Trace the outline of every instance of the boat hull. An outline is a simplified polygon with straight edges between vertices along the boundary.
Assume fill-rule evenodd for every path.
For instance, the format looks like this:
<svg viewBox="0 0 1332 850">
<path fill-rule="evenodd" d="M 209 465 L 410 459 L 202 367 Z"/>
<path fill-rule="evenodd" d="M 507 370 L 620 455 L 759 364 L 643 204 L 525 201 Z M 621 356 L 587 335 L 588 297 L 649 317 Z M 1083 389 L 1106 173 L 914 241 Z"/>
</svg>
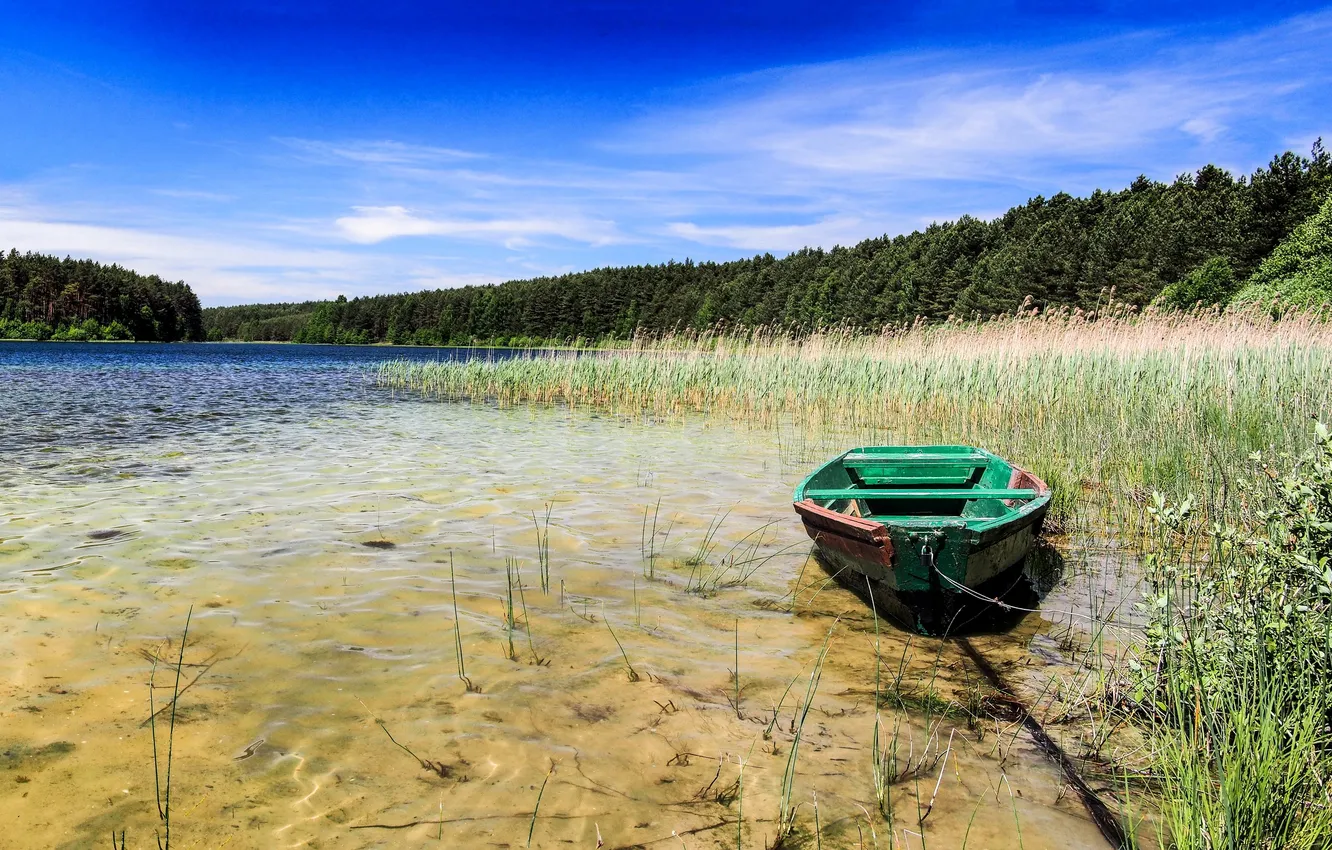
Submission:
<svg viewBox="0 0 1332 850">
<path fill-rule="evenodd" d="M 1012 465 L 1008 487 L 1031 490 L 1040 495 L 1023 507 L 1010 502 L 1009 515 L 983 521 L 946 515 L 904 518 L 900 523 L 857 515 L 852 502 L 835 501 L 823 506 L 808 498 L 792 503 L 814 544 L 814 554 L 826 569 L 853 590 L 870 592 L 882 610 L 911 627 L 934 634 L 946 630 L 961 601 L 978 596 L 978 588 L 984 588 L 1021 567 L 1039 537 L 1049 507 L 1049 487 L 1028 471 Z"/>
</svg>

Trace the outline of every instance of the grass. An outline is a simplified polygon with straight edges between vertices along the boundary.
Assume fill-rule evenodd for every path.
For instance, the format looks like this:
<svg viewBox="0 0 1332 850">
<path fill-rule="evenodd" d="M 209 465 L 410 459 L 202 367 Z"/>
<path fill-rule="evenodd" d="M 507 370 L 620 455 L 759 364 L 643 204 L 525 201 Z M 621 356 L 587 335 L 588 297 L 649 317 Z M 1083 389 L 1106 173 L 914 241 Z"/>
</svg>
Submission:
<svg viewBox="0 0 1332 850">
<path fill-rule="evenodd" d="M 1147 565 L 1146 609 L 1152 614 L 1137 651 L 1125 701 L 1147 720 L 1151 773 L 1161 787 L 1159 837 L 1183 848 L 1326 847 L 1332 838 L 1332 732 L 1327 723 L 1332 714 L 1332 432 L 1318 424 L 1312 449 L 1298 456 L 1264 461 L 1244 488 L 1249 514 L 1243 524 L 1205 524 L 1195 517 L 1188 502 L 1175 506 L 1158 497 L 1153 508 L 1162 535 Z"/>
</svg>

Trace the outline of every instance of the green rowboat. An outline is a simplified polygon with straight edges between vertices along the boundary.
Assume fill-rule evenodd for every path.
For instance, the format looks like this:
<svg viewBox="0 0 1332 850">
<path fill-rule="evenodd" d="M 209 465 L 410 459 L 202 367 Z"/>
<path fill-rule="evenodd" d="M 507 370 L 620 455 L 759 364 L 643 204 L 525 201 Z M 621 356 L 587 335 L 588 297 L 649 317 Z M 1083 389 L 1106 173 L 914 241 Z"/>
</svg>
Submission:
<svg viewBox="0 0 1332 850">
<path fill-rule="evenodd" d="M 1022 563 L 1039 535 L 1052 496 L 1048 486 L 1033 474 L 989 452 L 969 446 L 877 446 L 854 448 L 823 464 L 795 487 L 793 505 L 815 545 L 815 554 L 833 574 L 845 578 L 848 572 L 866 577 L 875 599 L 897 618 L 928 633 L 944 629 L 965 597 L 979 595 L 974 590 Z"/>
</svg>

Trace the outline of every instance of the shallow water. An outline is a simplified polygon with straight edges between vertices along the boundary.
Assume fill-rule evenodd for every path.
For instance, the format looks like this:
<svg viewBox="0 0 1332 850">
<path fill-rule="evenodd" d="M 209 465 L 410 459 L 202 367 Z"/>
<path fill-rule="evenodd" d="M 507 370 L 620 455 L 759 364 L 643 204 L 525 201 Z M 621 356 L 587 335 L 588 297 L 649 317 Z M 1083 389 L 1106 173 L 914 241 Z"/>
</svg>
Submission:
<svg viewBox="0 0 1332 850">
<path fill-rule="evenodd" d="M 828 655 L 800 736 L 793 794 L 799 833 L 811 848 L 817 815 L 823 846 L 1105 847 L 1076 798 L 1016 725 L 925 712 L 929 690 L 965 704 L 981 680 L 958 647 L 880 625 L 881 687 L 896 682 L 912 709 L 881 708 L 882 735 L 913 768 L 893 789 L 894 824 L 877 813 L 870 769 L 875 697 L 875 620 L 863 602 L 819 571 L 788 501 L 805 461 L 770 433 L 696 421 L 646 422 L 564 409 L 509 409 L 398 398 L 366 382 L 366 366 L 403 350 L 252 346 L 0 346 L 0 797 L 1 847 L 103 847 L 109 832 L 126 830 L 129 848 L 150 848 L 158 831 L 149 707 L 169 706 L 181 633 L 192 605 L 171 763 L 172 841 L 179 847 L 527 846 L 735 847 L 741 813 L 743 847 L 765 847 L 774 838 L 782 781 L 813 664 L 830 632 Z M 1020 685 L 1068 667 L 1058 651 L 1060 618 L 1029 615 L 1007 633 L 973 637 L 973 644 Z M 550 505 L 550 591 L 540 589 L 536 526 Z M 757 569 L 741 585 L 721 566 L 727 555 Z M 457 674 L 453 586 L 458 620 L 470 692 Z M 1067 580 L 1050 598 L 1075 607 L 1084 593 Z M 156 725 L 165 776 L 167 714 Z M 711 550 L 704 543 L 711 522 L 725 514 Z M 514 586 L 514 627 L 506 627 L 508 587 Z"/>
</svg>

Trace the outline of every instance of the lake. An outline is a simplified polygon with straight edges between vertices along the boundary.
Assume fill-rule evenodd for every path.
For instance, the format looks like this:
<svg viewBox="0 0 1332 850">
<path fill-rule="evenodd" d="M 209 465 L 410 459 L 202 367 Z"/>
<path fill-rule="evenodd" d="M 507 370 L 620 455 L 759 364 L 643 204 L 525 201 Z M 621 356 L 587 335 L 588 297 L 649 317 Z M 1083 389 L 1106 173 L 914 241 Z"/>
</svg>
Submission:
<svg viewBox="0 0 1332 850">
<path fill-rule="evenodd" d="M 386 359 L 509 356 L 484 350 L 301 346 L 0 343 L 0 801 L 7 848 L 96 847 L 124 829 L 128 848 L 150 848 L 162 826 L 155 801 L 152 712 L 163 783 L 171 694 L 178 687 L 171 768 L 171 834 L 179 847 L 584 846 L 736 847 L 738 816 L 746 848 L 771 842 L 797 728 L 800 734 L 789 801 L 811 848 L 816 817 L 823 847 L 942 846 L 1105 847 L 1078 800 L 1019 727 L 974 710 L 982 682 L 960 647 L 879 623 L 880 687 L 899 696 L 878 708 L 882 740 L 898 743 L 891 825 L 876 810 L 871 758 L 876 706 L 876 623 L 872 611 L 808 559 L 809 542 L 789 505 L 793 484 L 848 434 L 806 434 L 686 416 L 664 420 L 577 409 L 427 401 L 376 387 L 373 368 Z M 1033 696 L 1053 674 L 1077 674 L 1058 648 L 1074 614 L 1114 584 L 1113 565 L 1088 545 L 1066 542 L 1049 557 L 1070 565 L 1039 613 L 971 642 Z M 826 640 L 828 653 L 815 688 L 809 681 Z M 189 627 L 178 684 L 176 662 L 188 616 Z"/>
</svg>

